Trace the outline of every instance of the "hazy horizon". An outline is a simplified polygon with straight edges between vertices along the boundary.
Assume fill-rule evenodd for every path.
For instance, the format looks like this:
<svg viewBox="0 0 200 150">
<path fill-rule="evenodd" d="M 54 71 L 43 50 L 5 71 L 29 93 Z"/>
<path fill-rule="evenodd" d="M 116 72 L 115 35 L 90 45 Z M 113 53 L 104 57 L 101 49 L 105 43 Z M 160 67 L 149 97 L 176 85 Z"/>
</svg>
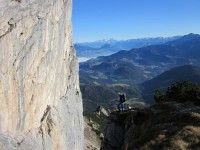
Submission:
<svg viewBox="0 0 200 150">
<path fill-rule="evenodd" d="M 149 39 L 153 38 L 151 39 L 156 38 L 167 38 L 179 36 L 181 37 L 182 36 L 190 34 L 199 34 L 200 35 L 199 33 L 187 33 L 183 35 L 178 35 L 166 36 L 162 36 L 148 37 L 142 37 L 136 38 L 122 39 L 109 38 L 99 39 L 92 41 L 78 42 L 74 42 L 74 44 L 78 44 L 81 43 L 79 44 L 84 43 L 90 43 L 95 42 L 102 41 L 106 40 L 104 41 L 108 40 L 123 41 L 131 40 L 144 39 L 148 39 L 149 37 Z"/>
</svg>

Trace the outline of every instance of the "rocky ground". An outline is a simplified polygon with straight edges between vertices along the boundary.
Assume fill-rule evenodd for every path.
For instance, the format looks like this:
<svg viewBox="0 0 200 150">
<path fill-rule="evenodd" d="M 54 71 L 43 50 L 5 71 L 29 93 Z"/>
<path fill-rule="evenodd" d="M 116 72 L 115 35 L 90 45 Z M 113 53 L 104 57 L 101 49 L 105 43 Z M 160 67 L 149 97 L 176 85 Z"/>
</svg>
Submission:
<svg viewBox="0 0 200 150">
<path fill-rule="evenodd" d="M 106 124 L 106 119 L 109 115 L 110 112 L 104 108 L 100 106 L 96 109 L 96 111 L 95 112 L 86 114 L 84 116 L 84 149 L 87 150 L 100 150 L 102 140 L 104 136 L 103 134 Z"/>
<path fill-rule="evenodd" d="M 84 140 L 85 138 L 84 143 L 84 149 L 87 150 L 99 150 L 101 145 L 101 141 L 100 138 L 89 124 L 91 124 L 91 122 L 89 118 L 85 116 L 84 119 Z"/>
<path fill-rule="evenodd" d="M 166 150 L 170 149 L 177 150 L 196 149 L 200 149 L 200 107 L 190 103 L 164 102 L 166 103 L 160 103 L 150 107 L 146 108 L 135 108 L 125 112 L 124 113 L 112 112 L 109 117 L 106 131 L 103 144 L 102 145 L 102 150 L 142 150 L 161 149 Z"/>
</svg>

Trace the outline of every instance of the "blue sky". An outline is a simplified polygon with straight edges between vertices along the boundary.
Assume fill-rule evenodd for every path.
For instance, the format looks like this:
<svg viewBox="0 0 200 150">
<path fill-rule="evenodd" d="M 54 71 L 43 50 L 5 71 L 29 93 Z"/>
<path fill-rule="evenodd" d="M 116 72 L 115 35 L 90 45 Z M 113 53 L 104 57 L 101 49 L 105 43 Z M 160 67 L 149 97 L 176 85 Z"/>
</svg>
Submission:
<svg viewBox="0 0 200 150">
<path fill-rule="evenodd" d="M 200 34 L 200 0 L 73 0 L 73 11 L 72 18 L 73 30 L 73 34 L 74 42 L 89 42 L 104 39 L 115 38 L 113 39 L 122 40 L 139 38 L 148 37 L 164 37 L 178 35 L 182 35 L 190 33 L 195 33 Z"/>
</svg>

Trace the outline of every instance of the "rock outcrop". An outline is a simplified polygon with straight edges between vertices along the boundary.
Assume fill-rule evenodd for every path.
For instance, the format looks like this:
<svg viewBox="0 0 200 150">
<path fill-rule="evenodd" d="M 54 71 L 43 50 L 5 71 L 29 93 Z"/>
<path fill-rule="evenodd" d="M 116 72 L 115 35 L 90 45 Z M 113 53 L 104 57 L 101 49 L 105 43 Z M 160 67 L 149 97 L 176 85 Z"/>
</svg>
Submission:
<svg viewBox="0 0 200 150">
<path fill-rule="evenodd" d="M 0 0 L 0 146 L 2 150 L 27 149 L 25 150 L 33 149 L 38 150 L 43 149 L 47 150 L 52 149 L 60 149 L 79 150 L 83 148 L 83 128 L 82 105 L 81 95 L 79 87 L 78 66 L 72 39 L 71 14 L 72 0 Z"/>
<path fill-rule="evenodd" d="M 109 117 L 104 139 L 102 145 L 101 150 L 151 150 L 158 149 L 162 150 L 173 149 L 200 149 L 200 115 L 200 107 L 190 103 L 185 103 L 168 102 L 157 104 L 148 108 L 134 108 L 125 112 L 121 113 L 117 112 L 112 112 Z"/>
<path fill-rule="evenodd" d="M 105 132 L 105 136 L 101 146 L 101 150 L 127 150 L 131 149 L 136 150 L 141 149 L 141 147 L 139 148 L 132 146 L 131 144 L 135 142 L 135 140 L 138 140 L 134 137 L 139 133 L 142 137 L 143 132 L 137 131 L 139 127 L 146 127 L 145 124 L 147 124 L 148 120 L 153 117 L 151 117 L 148 115 L 153 113 L 149 113 L 148 114 L 149 110 L 138 108 L 133 108 L 133 109 L 123 112 L 118 112 L 116 111 L 111 113 L 109 117 L 108 116 L 107 126 Z"/>
<path fill-rule="evenodd" d="M 94 127 L 92 125 L 91 127 L 91 122 L 92 122 L 91 118 L 89 118 L 85 116 L 84 117 L 84 149 L 87 150 L 99 150 L 101 145 L 101 141 L 100 137 L 95 131 Z"/>
</svg>

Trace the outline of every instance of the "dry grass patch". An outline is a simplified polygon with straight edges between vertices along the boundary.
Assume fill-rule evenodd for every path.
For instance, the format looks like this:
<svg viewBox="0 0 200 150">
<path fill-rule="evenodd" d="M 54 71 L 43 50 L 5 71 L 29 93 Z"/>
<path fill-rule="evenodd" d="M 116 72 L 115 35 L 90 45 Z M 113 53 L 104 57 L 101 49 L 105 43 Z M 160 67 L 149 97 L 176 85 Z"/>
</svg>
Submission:
<svg viewBox="0 0 200 150">
<path fill-rule="evenodd" d="M 188 146 L 188 143 L 184 141 L 181 139 L 173 141 L 172 140 L 172 145 L 174 145 L 174 147 L 177 147 L 181 149 L 182 150 L 186 150 Z"/>
<path fill-rule="evenodd" d="M 182 130 L 187 130 L 191 131 L 191 134 L 194 135 L 194 134 L 200 136 L 200 127 L 198 126 L 199 127 L 193 126 L 187 126 Z"/>
<path fill-rule="evenodd" d="M 192 149 L 199 148 L 200 138 L 200 127 L 188 125 L 183 128 L 175 135 L 171 141 L 171 144 L 182 149 Z"/>
<path fill-rule="evenodd" d="M 192 112 L 191 114 L 191 118 L 192 117 L 200 119 L 200 114 L 198 113 Z"/>
</svg>

